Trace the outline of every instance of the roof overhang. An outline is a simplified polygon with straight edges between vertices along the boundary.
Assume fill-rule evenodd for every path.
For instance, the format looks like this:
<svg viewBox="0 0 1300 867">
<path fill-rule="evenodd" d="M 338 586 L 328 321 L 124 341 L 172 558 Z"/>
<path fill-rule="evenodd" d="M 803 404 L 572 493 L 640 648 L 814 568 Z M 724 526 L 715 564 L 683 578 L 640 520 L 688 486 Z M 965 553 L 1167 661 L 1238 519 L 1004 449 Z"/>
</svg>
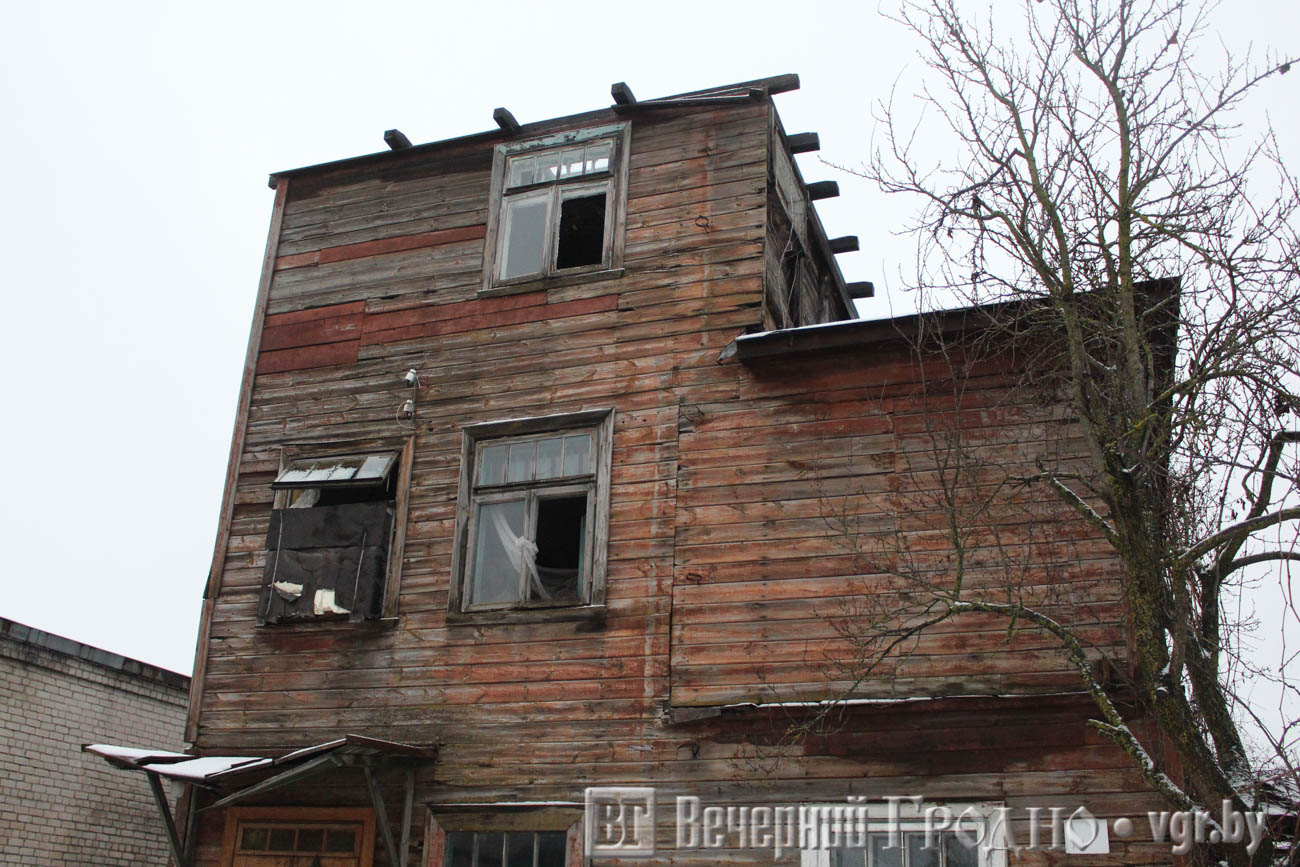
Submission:
<svg viewBox="0 0 1300 867">
<path fill-rule="evenodd" d="M 415 768 L 437 761 L 438 746 L 412 746 L 349 733 L 337 739 L 303 748 L 293 749 L 277 757 L 235 756 L 194 756 L 183 753 L 100 744 L 83 744 L 82 750 L 99 756 L 118 769 L 145 772 L 167 832 L 175 864 L 186 867 L 192 862 L 178 832 L 160 779 L 176 780 L 218 793 L 229 792 L 201 809 L 206 810 L 220 808 L 338 768 L 349 767 L 362 769 L 391 863 L 401 864 L 376 776 L 378 770 L 397 766 L 405 771 L 405 799 L 402 815 L 402 836 L 404 841 L 409 832 Z"/>
<path fill-rule="evenodd" d="M 617 103 L 606 108 L 519 125 L 518 130 L 512 134 L 501 129 L 493 129 L 482 132 L 332 161 L 274 172 L 270 177 L 270 186 L 275 187 L 277 178 L 366 164 L 407 159 L 413 154 L 426 153 L 446 148 L 535 136 L 576 125 L 590 124 L 601 119 L 615 120 L 626 114 L 668 109 L 691 110 L 711 110 L 732 105 L 740 105 L 799 88 L 798 75 L 784 74 L 625 104 Z"/>
</svg>

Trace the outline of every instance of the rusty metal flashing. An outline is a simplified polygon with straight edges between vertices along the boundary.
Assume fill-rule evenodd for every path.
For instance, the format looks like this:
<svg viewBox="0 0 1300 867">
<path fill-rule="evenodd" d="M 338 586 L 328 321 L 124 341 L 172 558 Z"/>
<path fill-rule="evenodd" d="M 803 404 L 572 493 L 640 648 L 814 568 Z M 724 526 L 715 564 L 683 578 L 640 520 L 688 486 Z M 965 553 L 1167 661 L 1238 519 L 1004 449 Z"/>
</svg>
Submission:
<svg viewBox="0 0 1300 867">
<path fill-rule="evenodd" d="M 739 336 L 724 352 L 719 361 L 729 360 L 733 356 L 742 363 L 750 363 L 768 359 L 823 352 L 845 351 L 898 342 L 914 343 L 923 339 L 955 334 L 992 325 L 1011 309 L 1009 304 L 994 304 L 982 306 L 876 320 L 847 320 Z"/>
</svg>

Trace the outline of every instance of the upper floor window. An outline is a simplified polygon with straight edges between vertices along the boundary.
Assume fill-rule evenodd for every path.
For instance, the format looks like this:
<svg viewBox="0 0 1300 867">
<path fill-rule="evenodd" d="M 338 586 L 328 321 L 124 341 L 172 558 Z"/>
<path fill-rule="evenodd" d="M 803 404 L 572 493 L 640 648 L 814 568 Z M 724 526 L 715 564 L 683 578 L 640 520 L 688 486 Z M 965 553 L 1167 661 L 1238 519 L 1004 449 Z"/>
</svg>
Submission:
<svg viewBox="0 0 1300 867">
<path fill-rule="evenodd" d="M 457 533 L 457 580 L 452 599 L 453 610 L 465 612 L 527 608 L 552 608 L 596 605 L 604 602 L 605 538 L 608 515 L 609 465 L 612 412 L 600 411 L 478 425 L 466 430 Z"/>
<path fill-rule="evenodd" d="M 484 289 L 528 284 L 541 279 L 606 272 L 621 266 L 628 128 L 626 123 L 558 134 L 533 141 L 503 144 L 496 148 L 487 247 L 492 258 L 485 275 Z"/>
<path fill-rule="evenodd" d="M 401 450 L 304 457 L 287 461 L 272 485 L 275 495 L 266 544 L 266 561 L 259 619 L 263 624 L 325 619 L 369 620 L 394 614 L 410 456 L 410 444 Z"/>
</svg>

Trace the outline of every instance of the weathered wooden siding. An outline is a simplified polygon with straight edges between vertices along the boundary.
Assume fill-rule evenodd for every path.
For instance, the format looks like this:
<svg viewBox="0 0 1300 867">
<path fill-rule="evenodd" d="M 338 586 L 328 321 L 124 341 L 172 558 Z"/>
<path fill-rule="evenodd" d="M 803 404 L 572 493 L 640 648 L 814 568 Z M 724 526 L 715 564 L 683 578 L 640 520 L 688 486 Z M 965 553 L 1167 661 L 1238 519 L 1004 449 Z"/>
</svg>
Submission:
<svg viewBox="0 0 1300 867">
<path fill-rule="evenodd" d="M 496 298 L 480 298 L 492 141 L 290 179 L 217 597 L 211 604 L 196 745 L 202 753 L 254 753 L 325 741 L 346 732 L 443 747 L 438 766 L 419 777 L 418 801 L 580 800 L 585 784 L 652 784 L 744 802 L 758 742 L 779 738 L 781 720 L 730 715 L 684 727 L 665 724 L 667 707 L 833 695 L 839 682 L 821 666 L 839 603 L 888 581 L 827 514 L 846 506 L 852 527 L 874 538 L 900 533 L 919 551 L 935 531 L 932 514 L 905 511 L 901 477 L 925 477 L 927 430 L 915 397 L 917 373 L 905 353 L 888 350 L 753 369 L 717 360 L 735 336 L 760 325 L 768 161 L 768 105 L 633 116 L 624 277 Z M 607 618 L 603 626 L 551 622 L 520 625 L 448 624 L 447 612 L 462 427 L 475 422 L 614 406 Z M 866 713 L 845 736 L 785 748 L 767 777 L 772 801 L 822 801 L 915 789 L 939 797 L 1016 801 L 1099 793 L 1103 809 L 1126 810 L 1147 797 L 1121 755 L 1084 731 L 1078 702 L 1067 700 L 1035 722 L 1022 704 Z M 420 370 L 415 453 L 396 625 L 328 623 L 256 627 L 273 481 L 285 443 L 389 443 L 410 431 L 393 417 L 408 394 L 401 377 L 410 366 Z M 1058 690 L 1067 682 L 1058 655 L 1030 634 L 1004 645 L 1000 627 L 974 621 L 920 645 L 888 674 L 889 695 Z M 1033 452 L 1039 423 L 1000 403 L 1002 378 L 988 370 L 986 442 Z M 341 781 L 272 796 L 273 802 L 364 804 L 360 783 Z M 1109 592 L 1095 590 L 1096 640 L 1115 644 L 1119 613 Z M 220 815 L 201 814 L 199 862 L 216 863 Z M 1016 720 L 1041 734 L 1008 737 Z"/>
<path fill-rule="evenodd" d="M 965 586 L 996 602 L 1018 592 L 1067 622 L 1079 624 L 1083 640 L 1123 658 L 1123 612 L 1112 570 L 1117 566 L 1097 537 L 1042 487 L 1001 490 L 990 508 L 972 514 L 1005 475 L 1032 477 L 1036 461 L 1079 451 L 1068 420 L 1033 404 L 1034 396 L 1016 388 L 1003 359 L 992 358 L 964 374 L 960 409 L 955 411 L 950 369 L 938 359 L 921 365 L 902 344 L 833 356 L 773 363 L 740 374 L 738 400 L 711 401 L 687 387 L 679 392 L 692 410 L 693 424 L 679 437 L 671 679 L 674 706 L 836 698 L 847 690 L 864 697 L 1025 694 L 1076 689 L 1079 681 L 1052 640 L 1033 628 L 1007 635 L 1004 619 L 971 615 L 936 628 L 906 645 L 865 677 L 852 636 L 864 636 L 868 619 L 886 612 L 921 579 L 947 584 L 955 577 L 949 514 L 965 530 L 985 526 L 971 538 Z M 954 482 L 967 501 L 948 510 L 942 495 Z"/>
</svg>

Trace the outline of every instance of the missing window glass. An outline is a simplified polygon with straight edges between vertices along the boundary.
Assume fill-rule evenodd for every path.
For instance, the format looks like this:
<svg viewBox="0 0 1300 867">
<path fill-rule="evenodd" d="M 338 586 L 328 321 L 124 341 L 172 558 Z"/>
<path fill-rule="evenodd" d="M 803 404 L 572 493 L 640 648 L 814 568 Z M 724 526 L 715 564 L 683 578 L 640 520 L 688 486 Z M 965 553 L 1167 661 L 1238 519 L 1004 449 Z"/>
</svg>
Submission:
<svg viewBox="0 0 1300 867">
<path fill-rule="evenodd" d="M 580 577 L 582 573 L 582 559 L 585 545 L 588 499 L 584 493 L 574 496 L 539 498 L 537 502 L 537 571 L 542 588 L 552 601 L 581 598 Z"/>
<path fill-rule="evenodd" d="M 562 269 L 601 264 L 604 253 L 604 235 L 606 204 L 606 193 L 602 191 L 598 194 L 564 199 L 561 203 L 561 209 L 556 267 Z"/>
</svg>

